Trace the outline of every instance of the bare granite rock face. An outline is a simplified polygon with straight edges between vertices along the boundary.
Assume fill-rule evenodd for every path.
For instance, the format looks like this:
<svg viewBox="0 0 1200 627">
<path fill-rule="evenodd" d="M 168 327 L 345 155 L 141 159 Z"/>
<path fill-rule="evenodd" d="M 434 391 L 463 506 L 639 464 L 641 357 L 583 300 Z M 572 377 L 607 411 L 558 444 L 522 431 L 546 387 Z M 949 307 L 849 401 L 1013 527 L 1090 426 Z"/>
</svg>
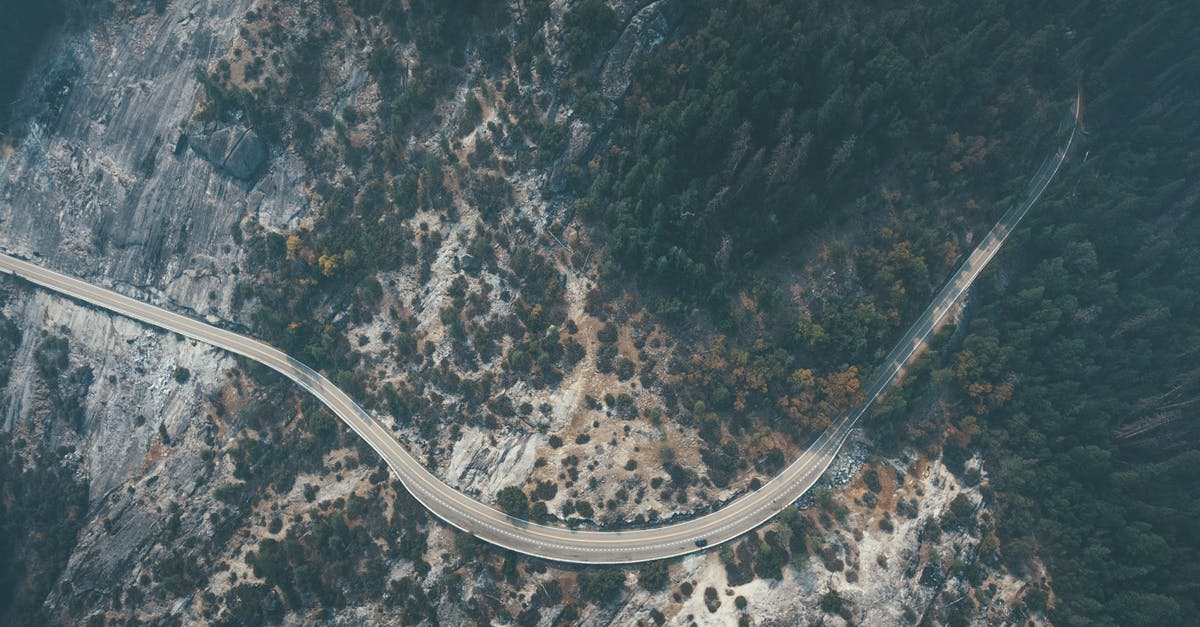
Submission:
<svg viewBox="0 0 1200 627">
<path fill-rule="evenodd" d="M 615 106 L 625 95 L 641 61 L 656 50 L 661 45 L 673 23 L 677 20 L 684 6 L 677 0 L 655 0 L 638 9 L 633 15 L 605 59 L 601 75 L 600 91 L 605 101 Z M 634 7 L 623 7 L 625 11 Z"/>
<path fill-rule="evenodd" d="M 167 333 L 150 332 L 140 323 L 81 306 L 44 291 L 29 289 L 27 298 L 11 301 L 5 311 L 12 319 L 29 321 L 32 325 L 12 363 L 13 376 L 5 395 L 11 401 L 0 417 L 0 423 L 6 431 L 22 429 L 29 433 L 32 427 L 18 424 L 29 418 L 25 412 L 36 405 L 37 385 L 34 355 L 44 333 L 66 337 L 72 360 L 93 370 L 94 380 L 86 394 L 86 419 L 77 435 L 61 429 L 41 434 L 55 446 L 75 444 L 79 448 L 90 479 L 91 497 L 97 499 L 147 470 L 145 457 L 159 438 L 158 426 L 162 424 L 170 440 L 180 442 L 185 434 L 197 428 L 205 394 L 212 392 L 233 360 L 223 352 L 193 341 L 183 341 Z M 188 381 L 180 383 L 172 376 L 178 366 L 189 371 Z"/>
<path fill-rule="evenodd" d="M 61 581 L 72 582 L 71 597 L 78 603 L 110 594 L 115 582 L 138 575 L 132 568 L 157 542 L 171 509 L 194 499 L 202 484 L 196 479 L 208 473 L 204 453 L 214 445 L 214 426 L 206 413 L 207 397 L 219 389 L 234 359 L 210 347 L 166 333 L 148 332 L 142 324 L 82 306 L 41 290 L 22 288 L 11 291 L 2 312 L 27 330 L 11 364 L 13 376 L 4 392 L 5 402 L 0 410 L 0 431 L 12 437 L 40 443 L 51 449 L 74 450 L 80 472 L 89 480 L 89 523 L 84 526 Z M 67 340 L 70 368 L 89 368 L 94 375 L 84 394 L 84 422 L 74 427 L 48 406 L 35 358 L 39 347 L 50 335 Z M 67 611 L 71 605 L 62 601 L 57 587 L 46 604 L 58 612 Z M 203 509 L 188 512 L 194 524 L 203 524 Z M 186 381 L 176 379 L 176 368 L 184 368 L 189 374 Z"/>
<path fill-rule="evenodd" d="M 54 89 L 55 99 L 34 106 L 27 132 L 13 149 L 0 152 L 0 247 L 39 263 L 177 310 L 244 323 L 247 312 L 235 310 L 233 297 L 243 228 L 293 228 L 308 206 L 300 191 L 303 169 L 296 157 L 268 146 L 251 129 L 240 127 L 213 128 L 205 152 L 181 149 L 200 90 L 193 73 L 225 53 L 251 0 L 169 2 L 162 14 L 112 17 L 51 45 L 51 54 L 30 74 Z M 234 361 L 224 353 L 67 300 L 6 279 L 10 297 L 3 301 L 4 313 L 27 333 L 11 365 L 12 377 L 0 395 L 0 434 L 73 450 L 89 483 L 89 510 L 75 550 L 45 605 L 50 616 L 67 623 L 83 622 L 78 612 L 132 583 L 140 574 L 137 565 L 165 550 L 164 529 L 173 526 L 178 534 L 204 534 L 212 506 L 211 486 L 202 487 L 215 434 L 206 399 L 220 390 Z M 72 367 L 89 367 L 94 373 L 82 395 L 86 419 L 76 429 L 47 409 L 35 359 L 39 344 L 49 335 L 68 339 Z M 35 83 L 26 89 L 34 95 L 45 91 Z M 190 374 L 182 381 L 174 375 L 178 367 Z"/>
<path fill-rule="evenodd" d="M 306 203 L 300 192 L 302 166 L 292 155 L 282 153 L 269 160 L 267 145 L 250 129 L 231 127 L 216 130 L 207 138 L 210 158 L 196 150 L 179 150 L 180 131 L 190 122 L 200 89 L 194 78 L 195 68 L 211 65 L 235 36 L 239 17 L 250 4 L 249 0 L 170 3 L 162 14 L 110 19 L 58 44 L 55 55 L 32 73 L 48 84 L 62 84 L 60 103 L 34 121 L 20 144 L 0 161 L 0 246 L 87 279 L 127 284 L 156 292 L 182 307 L 229 317 L 232 286 L 228 278 L 237 258 L 238 225 L 263 215 L 274 229 L 296 221 Z"/>
<path fill-rule="evenodd" d="M 483 430 L 473 427 L 464 429 L 462 438 L 453 447 L 450 459 L 441 475 L 450 484 L 487 502 L 493 501 L 500 490 L 513 485 L 520 487 L 528 480 L 536 461 L 538 447 L 545 445 L 546 436 L 538 433 L 527 433 L 513 438 L 489 439 L 489 434 Z"/>
<path fill-rule="evenodd" d="M 205 126 L 195 124 L 189 125 L 189 133 L 184 136 L 189 142 L 191 148 L 204 157 L 216 168 L 239 180 L 251 181 L 257 177 L 265 166 L 269 156 L 267 146 L 252 129 L 240 127 L 218 127 L 211 123 Z"/>
</svg>

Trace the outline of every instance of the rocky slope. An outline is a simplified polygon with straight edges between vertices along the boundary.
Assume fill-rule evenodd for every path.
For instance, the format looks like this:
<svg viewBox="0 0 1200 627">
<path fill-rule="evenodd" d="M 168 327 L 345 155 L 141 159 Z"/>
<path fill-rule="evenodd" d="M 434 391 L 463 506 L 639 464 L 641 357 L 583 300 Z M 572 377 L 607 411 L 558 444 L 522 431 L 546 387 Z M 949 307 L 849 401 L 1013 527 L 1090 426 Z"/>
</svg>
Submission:
<svg viewBox="0 0 1200 627">
<path fill-rule="evenodd" d="M 875 505 L 864 504 L 861 497 L 871 492 L 863 485 L 861 473 L 841 489 L 831 503 L 849 508 L 842 518 L 826 524 L 817 521 L 807 537 L 814 554 L 795 560 L 780 578 L 760 578 L 746 583 L 732 582 L 725 561 L 719 553 L 686 558 L 672 571 L 671 586 L 659 594 L 638 593 L 616 613 L 611 622 L 624 623 L 650 618 L 652 608 L 664 612 L 670 624 L 733 625 L 746 616 L 753 625 L 846 624 L 896 625 L 946 621 L 946 611 L 960 604 L 970 608 L 961 614 L 977 624 L 1011 623 L 1033 618 L 1019 603 L 1028 582 L 990 570 L 979 553 L 979 536 L 965 530 L 954 530 L 934 540 L 927 530 L 928 520 L 940 521 L 960 494 L 973 504 L 972 519 L 986 519 L 988 511 L 980 506 L 979 489 L 962 485 L 941 463 L 903 459 L 879 461 L 878 472 L 895 472 L 895 477 L 885 477 Z M 919 503 L 914 511 L 895 516 L 890 508 L 909 499 Z M 815 520 L 830 520 L 816 508 L 803 510 Z M 608 624 L 610 617 L 595 616 L 590 624 Z M 966 574 L 977 567 L 984 573 Z M 986 594 L 975 593 L 976 588 L 989 590 Z"/>
<path fill-rule="evenodd" d="M 10 251 L 39 258 L 58 269 L 95 280 L 145 290 L 175 304 L 202 314 L 231 315 L 232 285 L 227 279 L 237 264 L 242 227 L 253 228 L 257 222 L 279 229 L 303 215 L 297 160 L 287 154 L 267 155 L 263 145 L 241 129 L 201 128 L 185 134 L 198 100 L 194 69 L 207 66 L 228 47 L 248 2 L 169 3 L 163 12 L 121 19 L 110 18 L 82 32 L 69 34 L 51 52 L 26 89 L 43 95 L 19 144 L 6 152 L 0 165 L 0 243 Z"/>
<path fill-rule="evenodd" d="M 193 69 L 209 64 L 229 43 L 248 2 L 174 2 L 159 13 L 107 18 L 81 31 L 72 31 L 49 50 L 26 90 L 35 100 L 18 144 L 4 151 L 0 167 L 0 246 L 53 267 L 183 311 L 238 322 L 240 314 L 232 303 L 243 228 L 282 228 L 304 214 L 295 158 L 285 154 L 248 153 L 244 136 L 216 166 L 213 154 L 187 148 L 180 138 L 196 104 L 198 89 Z M 203 346 L 147 330 L 134 322 L 91 310 L 6 280 L 5 314 L 26 333 L 13 359 L 0 421 L 5 439 L 23 440 L 50 448 L 71 447 L 89 486 L 89 520 L 60 582 L 72 582 L 46 599 L 50 616 L 66 617 L 111 594 L 114 582 L 131 581 L 172 510 L 195 495 L 204 462 L 200 454 L 215 442 L 205 398 L 221 386 L 232 359 Z M 69 426 L 46 401 L 46 383 L 39 375 L 35 356 L 47 336 L 67 339 L 71 369 L 89 368 L 92 383 L 81 391 L 84 421 Z M 190 373 L 182 383 L 174 376 L 178 368 Z"/>
</svg>

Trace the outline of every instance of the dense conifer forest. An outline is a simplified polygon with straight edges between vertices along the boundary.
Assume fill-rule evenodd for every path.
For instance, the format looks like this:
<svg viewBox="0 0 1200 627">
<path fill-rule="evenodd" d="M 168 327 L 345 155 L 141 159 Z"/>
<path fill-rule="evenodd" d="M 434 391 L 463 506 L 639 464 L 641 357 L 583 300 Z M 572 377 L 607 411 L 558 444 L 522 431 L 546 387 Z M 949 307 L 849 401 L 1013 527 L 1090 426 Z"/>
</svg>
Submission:
<svg viewBox="0 0 1200 627">
<path fill-rule="evenodd" d="M 763 261 L 807 231 L 878 212 L 874 189 L 895 177 L 917 192 L 903 204 L 921 208 L 968 195 L 1002 200 L 1016 192 L 1037 154 L 1018 141 L 993 142 L 997 135 L 1035 137 L 1045 133 L 1078 87 L 1084 89 L 1086 132 L 1069 165 L 976 290 L 978 306 L 963 345 L 950 348 L 933 380 L 950 382 L 956 423 L 924 437 L 952 434 L 944 454 L 953 464 L 980 450 L 995 480 L 998 544 L 987 547 L 1016 570 L 1042 559 L 1053 583 L 1050 617 L 1063 624 L 1179 624 L 1197 617 L 1200 435 L 1200 217 L 1196 173 L 1200 167 L 1200 45 L 1200 9 L 1186 3 L 872 3 L 850 7 L 800 1 L 729 6 L 723 2 L 694 3 L 678 36 L 645 68 L 608 141 L 588 167 L 576 171 L 581 216 L 607 235 L 613 276 L 637 276 L 652 284 L 665 314 L 700 302 L 732 331 L 731 294 L 764 278 Z M 916 255 L 876 257 L 875 271 L 920 294 L 936 287 L 938 225 L 921 209 L 916 225 L 897 235 Z M 921 430 L 893 424 L 907 394 L 893 398 L 868 426 L 909 441 Z M 769 341 L 796 350 L 819 348 L 785 325 Z M 986 209 L 961 214 L 976 229 L 997 213 Z M 892 285 L 886 281 L 869 301 L 885 310 Z M 884 324 L 879 337 L 896 337 L 902 324 Z M 845 341 L 821 347 L 847 354 Z"/>
</svg>

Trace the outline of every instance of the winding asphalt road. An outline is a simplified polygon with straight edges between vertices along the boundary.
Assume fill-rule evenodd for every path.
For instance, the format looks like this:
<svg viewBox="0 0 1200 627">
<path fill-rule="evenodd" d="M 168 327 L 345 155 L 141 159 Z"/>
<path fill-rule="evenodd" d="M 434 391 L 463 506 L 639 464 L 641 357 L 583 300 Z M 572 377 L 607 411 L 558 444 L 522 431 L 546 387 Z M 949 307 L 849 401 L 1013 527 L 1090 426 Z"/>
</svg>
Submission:
<svg viewBox="0 0 1200 627">
<path fill-rule="evenodd" d="M 516 552 L 557 561 L 585 564 L 633 563 L 678 556 L 716 546 L 758 527 L 799 498 L 818 481 L 871 403 L 896 381 L 905 365 L 918 352 L 941 321 L 988 264 L 1022 218 L 1039 199 L 1061 167 L 1075 137 L 1080 107 L 1077 99 L 1069 138 L 1057 153 L 1045 161 L 1029 185 L 1025 199 L 1005 213 L 888 356 L 867 391 L 866 400 L 859 408 L 835 422 L 797 459 L 758 490 L 739 497 L 718 510 L 690 520 L 654 528 L 613 531 L 576 530 L 536 524 L 507 515 L 448 486 L 404 449 L 391 433 L 324 376 L 286 354 L 259 341 L 105 289 L 5 254 L 0 254 L 0 271 L 18 276 L 31 283 L 106 310 L 242 355 L 272 368 L 312 393 L 364 440 L 386 461 L 412 495 L 440 519 L 459 529 Z"/>
</svg>

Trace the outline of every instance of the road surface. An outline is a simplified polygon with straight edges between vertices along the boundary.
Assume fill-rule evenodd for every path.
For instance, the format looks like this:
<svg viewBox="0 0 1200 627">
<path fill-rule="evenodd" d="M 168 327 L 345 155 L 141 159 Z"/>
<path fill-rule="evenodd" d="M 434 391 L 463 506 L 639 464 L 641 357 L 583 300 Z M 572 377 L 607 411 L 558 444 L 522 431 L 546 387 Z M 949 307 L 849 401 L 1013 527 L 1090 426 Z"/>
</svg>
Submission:
<svg viewBox="0 0 1200 627">
<path fill-rule="evenodd" d="M 1015 227 L 1043 193 L 1060 168 L 1075 137 L 1079 107 L 1077 101 L 1070 135 L 1064 146 L 1038 169 L 1023 201 L 1006 212 L 965 261 L 883 363 L 859 408 L 835 422 L 797 459 L 758 490 L 739 497 L 718 510 L 690 520 L 653 528 L 613 531 L 578 530 L 537 524 L 510 516 L 450 487 L 416 460 L 390 432 L 324 376 L 282 352 L 252 338 L 187 317 L 5 254 L 0 254 L 0 271 L 15 275 L 34 284 L 109 311 L 239 354 L 272 368 L 313 394 L 371 446 L 387 463 L 410 493 L 436 516 L 451 525 L 487 541 L 520 553 L 557 561 L 585 564 L 632 563 L 674 557 L 720 545 L 757 527 L 797 500 L 819 480 L 856 424 L 874 400 L 896 381 L 906 363 L 916 354 L 948 312 L 989 263 Z"/>
</svg>

